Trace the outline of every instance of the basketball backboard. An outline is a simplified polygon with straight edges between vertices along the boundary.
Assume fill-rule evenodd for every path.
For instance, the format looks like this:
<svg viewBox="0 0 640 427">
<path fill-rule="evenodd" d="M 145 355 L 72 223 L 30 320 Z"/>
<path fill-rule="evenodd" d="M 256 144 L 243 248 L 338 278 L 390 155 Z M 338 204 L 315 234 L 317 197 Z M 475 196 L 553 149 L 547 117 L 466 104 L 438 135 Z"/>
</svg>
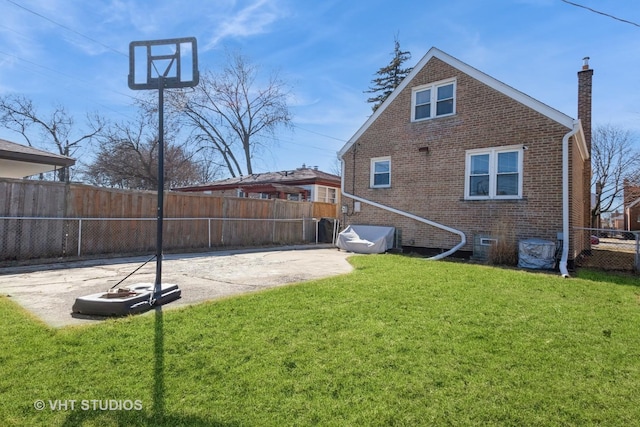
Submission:
<svg viewBox="0 0 640 427">
<path fill-rule="evenodd" d="M 129 50 L 129 67 L 128 86 L 134 90 L 140 90 L 159 89 L 160 76 L 163 82 L 163 88 L 179 88 L 196 86 L 199 81 L 197 54 L 197 40 L 193 37 L 146 41 L 135 41 L 130 43 Z"/>
</svg>

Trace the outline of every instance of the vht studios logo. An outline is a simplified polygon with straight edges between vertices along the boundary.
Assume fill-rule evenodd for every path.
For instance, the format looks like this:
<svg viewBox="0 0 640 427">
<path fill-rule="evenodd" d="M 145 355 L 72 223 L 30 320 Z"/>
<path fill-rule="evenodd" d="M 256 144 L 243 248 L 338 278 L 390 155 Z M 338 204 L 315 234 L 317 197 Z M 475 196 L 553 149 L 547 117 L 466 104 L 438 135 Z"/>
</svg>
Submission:
<svg viewBox="0 0 640 427">
<path fill-rule="evenodd" d="M 104 400 L 100 399 L 66 400 L 57 399 L 55 400 L 36 400 L 34 403 L 34 408 L 39 411 L 48 409 L 52 411 L 72 411 L 76 410 L 91 411 L 129 411 L 134 410 L 138 411 L 143 409 L 143 405 L 141 400 L 120 400 L 112 399 Z"/>
</svg>

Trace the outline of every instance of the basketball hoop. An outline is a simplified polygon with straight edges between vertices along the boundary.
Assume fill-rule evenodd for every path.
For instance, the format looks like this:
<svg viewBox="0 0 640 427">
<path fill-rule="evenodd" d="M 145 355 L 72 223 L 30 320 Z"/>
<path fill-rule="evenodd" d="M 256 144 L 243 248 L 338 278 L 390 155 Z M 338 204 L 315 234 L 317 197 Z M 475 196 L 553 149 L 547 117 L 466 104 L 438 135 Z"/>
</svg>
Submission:
<svg viewBox="0 0 640 427">
<path fill-rule="evenodd" d="M 156 264 L 156 277 L 154 285 L 154 289 L 149 298 L 149 305 L 153 306 L 159 299 L 161 294 L 163 218 L 164 192 L 164 132 L 163 119 L 164 89 L 194 87 L 199 83 L 199 75 L 197 59 L 197 43 L 194 37 L 147 41 L 135 41 L 130 43 L 129 50 L 129 65 L 128 86 L 133 90 L 150 90 L 157 89 L 159 93 L 158 168 L 158 186 Z"/>
</svg>

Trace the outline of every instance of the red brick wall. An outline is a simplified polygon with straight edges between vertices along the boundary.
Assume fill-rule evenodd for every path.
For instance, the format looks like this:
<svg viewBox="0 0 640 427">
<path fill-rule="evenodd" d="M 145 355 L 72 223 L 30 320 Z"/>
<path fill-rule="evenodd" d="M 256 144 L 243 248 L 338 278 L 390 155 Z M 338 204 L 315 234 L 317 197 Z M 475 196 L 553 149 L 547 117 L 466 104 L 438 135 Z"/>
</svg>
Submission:
<svg viewBox="0 0 640 427">
<path fill-rule="evenodd" d="M 491 234 L 506 224 L 516 239 L 537 237 L 555 241 L 558 232 L 562 232 L 562 137 L 570 130 L 437 59 L 433 58 L 369 127 L 345 154 L 345 190 L 355 195 L 403 210 L 462 231 L 466 234 L 468 244 L 462 249 L 472 250 L 473 234 Z M 464 201 L 465 152 L 470 149 L 517 145 L 528 146 L 523 152 L 523 200 L 507 200 Z M 457 236 L 362 203 L 362 212 L 347 216 L 347 223 L 360 224 L 391 225 L 401 229 L 403 245 L 437 248 L 450 248 L 460 240 Z M 456 77 L 456 115 L 411 123 L 411 87 Z M 391 189 L 369 189 L 370 158 L 391 156 Z M 418 151 L 422 147 L 429 147 L 428 153 Z M 346 204 L 353 206 L 352 200 L 344 199 Z"/>
</svg>

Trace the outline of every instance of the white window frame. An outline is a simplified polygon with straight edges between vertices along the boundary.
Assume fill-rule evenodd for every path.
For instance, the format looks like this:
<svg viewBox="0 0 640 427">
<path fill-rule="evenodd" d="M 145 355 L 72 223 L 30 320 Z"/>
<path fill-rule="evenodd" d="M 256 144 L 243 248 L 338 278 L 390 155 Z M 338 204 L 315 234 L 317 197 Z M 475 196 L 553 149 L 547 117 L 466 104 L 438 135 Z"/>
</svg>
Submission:
<svg viewBox="0 0 640 427">
<path fill-rule="evenodd" d="M 464 196 L 465 200 L 479 200 L 522 199 L 523 195 L 523 150 L 521 145 L 512 145 L 514 146 L 494 147 L 490 148 L 466 150 L 465 172 Z M 516 195 L 500 195 L 496 194 L 497 186 L 497 179 L 498 153 L 516 152 L 518 155 L 518 162 L 517 166 L 518 176 L 518 189 Z M 489 155 L 489 195 L 470 195 L 471 157 L 478 155 L 485 155 Z"/>
<path fill-rule="evenodd" d="M 392 168 L 391 163 L 391 158 L 392 157 L 388 156 L 381 157 L 371 158 L 370 165 L 370 188 L 387 188 L 391 187 L 391 172 Z M 383 162 L 389 162 L 389 169 L 388 173 L 389 177 L 389 183 L 381 185 L 375 185 L 375 167 L 376 163 L 380 163 Z"/>
<path fill-rule="evenodd" d="M 450 116 L 456 114 L 456 96 L 457 82 L 456 78 L 439 81 L 425 85 L 423 85 L 412 88 L 411 113 L 411 121 L 414 122 L 427 120 L 431 120 L 437 118 Z M 453 108 L 451 113 L 436 115 L 437 109 L 437 88 L 444 86 L 453 84 Z M 416 106 L 417 94 L 427 90 L 431 90 L 430 97 L 430 113 L 429 117 L 420 118 L 416 118 Z"/>
<path fill-rule="evenodd" d="M 337 190 L 335 187 L 331 187 L 327 186 L 317 185 L 316 188 L 316 200 L 314 200 L 318 202 L 333 203 L 337 203 Z"/>
</svg>

